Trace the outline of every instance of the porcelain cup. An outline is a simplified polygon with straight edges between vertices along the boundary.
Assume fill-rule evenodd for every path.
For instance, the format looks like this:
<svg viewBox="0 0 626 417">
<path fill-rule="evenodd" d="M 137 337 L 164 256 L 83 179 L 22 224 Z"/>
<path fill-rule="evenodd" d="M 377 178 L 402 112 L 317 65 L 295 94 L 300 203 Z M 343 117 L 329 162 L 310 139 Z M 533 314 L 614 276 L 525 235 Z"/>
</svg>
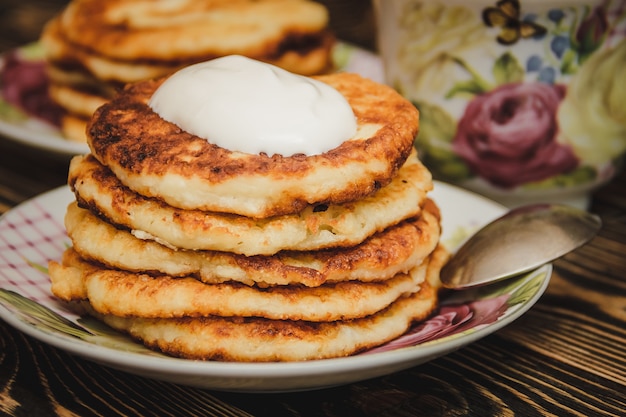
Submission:
<svg viewBox="0 0 626 417">
<path fill-rule="evenodd" d="M 378 47 L 384 67 L 385 81 L 414 103 L 420 111 L 420 130 L 415 143 L 421 158 L 435 178 L 470 189 L 512 207 L 535 202 L 558 202 L 586 208 L 593 190 L 610 180 L 620 170 L 626 149 L 626 0 L 491 0 L 373 0 L 376 14 Z"/>
</svg>

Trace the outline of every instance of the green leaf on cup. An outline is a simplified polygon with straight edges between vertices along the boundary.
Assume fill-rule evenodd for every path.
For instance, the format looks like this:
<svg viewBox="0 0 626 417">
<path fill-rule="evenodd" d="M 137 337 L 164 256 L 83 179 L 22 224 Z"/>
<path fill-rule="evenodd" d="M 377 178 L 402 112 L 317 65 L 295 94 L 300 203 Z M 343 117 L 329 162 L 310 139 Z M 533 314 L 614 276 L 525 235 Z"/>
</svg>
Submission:
<svg viewBox="0 0 626 417">
<path fill-rule="evenodd" d="M 456 82 L 450 90 L 445 94 L 445 98 L 449 99 L 459 95 L 463 95 L 463 94 L 472 96 L 481 94 L 490 91 L 493 87 L 475 70 L 462 59 L 456 57 L 452 59 L 461 67 L 470 74 L 471 78 L 469 80 Z"/>
<path fill-rule="evenodd" d="M 460 180 L 468 177 L 471 175 L 466 165 L 453 150 L 451 145 L 456 133 L 456 121 L 444 110 L 438 106 L 423 102 L 415 102 L 414 105 L 420 110 L 420 131 L 415 141 L 415 146 L 418 150 L 422 161 L 431 171 L 434 177 L 445 180 Z"/>
<path fill-rule="evenodd" d="M 523 188 L 527 190 L 537 190 L 569 187 L 593 181 L 597 176 L 597 172 L 595 168 L 588 166 L 582 166 L 571 172 L 551 177 L 543 181 L 525 184 Z"/>
<path fill-rule="evenodd" d="M 472 96 L 481 94 L 485 92 L 484 85 L 473 79 L 467 81 L 455 83 L 453 87 L 446 93 L 445 98 L 448 99 L 464 94 Z"/>
<path fill-rule="evenodd" d="M 567 74 L 571 75 L 576 73 L 578 69 L 578 65 L 577 60 L 578 58 L 576 52 L 570 49 L 568 49 L 564 54 L 561 63 L 560 69 L 562 74 L 566 75 Z"/>
<path fill-rule="evenodd" d="M 497 84 L 500 85 L 523 81 L 525 72 L 524 69 L 519 62 L 510 52 L 506 52 L 496 60 L 492 71 Z"/>
</svg>

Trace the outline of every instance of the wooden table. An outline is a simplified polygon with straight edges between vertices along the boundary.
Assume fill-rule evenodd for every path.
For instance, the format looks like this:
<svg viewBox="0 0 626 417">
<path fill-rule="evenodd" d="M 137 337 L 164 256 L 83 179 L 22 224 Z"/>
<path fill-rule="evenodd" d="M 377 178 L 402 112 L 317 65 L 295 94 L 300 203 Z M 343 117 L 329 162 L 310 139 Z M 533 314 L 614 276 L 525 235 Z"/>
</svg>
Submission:
<svg viewBox="0 0 626 417">
<path fill-rule="evenodd" d="M 31 338 L 0 320 L 0 416 L 88 416 L 139 415 L 203 416 L 210 415 L 239 416 L 448 416 L 569 415 L 586 416 L 626 414 L 626 171 L 594 195 L 591 210 L 602 217 L 605 226 L 592 242 L 556 262 L 552 280 L 545 294 L 531 310 L 508 327 L 452 354 L 392 375 L 334 388 L 299 393 L 249 394 L 209 391 L 144 378 L 108 368 L 72 355 Z M 65 183 L 69 157 L 53 155 L 0 138 L 0 214 L 31 197 Z M 3 40 L 5 48 L 29 40 L 27 35 Z M 30 2 L 11 2 L 16 7 L 24 7 Z"/>
</svg>

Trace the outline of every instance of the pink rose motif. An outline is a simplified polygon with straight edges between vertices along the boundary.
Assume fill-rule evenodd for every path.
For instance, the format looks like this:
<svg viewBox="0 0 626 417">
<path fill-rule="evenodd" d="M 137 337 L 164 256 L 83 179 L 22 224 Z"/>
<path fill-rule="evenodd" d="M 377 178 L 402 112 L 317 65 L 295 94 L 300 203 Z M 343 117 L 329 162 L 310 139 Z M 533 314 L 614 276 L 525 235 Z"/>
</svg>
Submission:
<svg viewBox="0 0 626 417">
<path fill-rule="evenodd" d="M 555 117 L 558 106 L 565 94 L 565 87 L 560 85 L 551 85 L 539 83 L 512 83 L 503 85 L 490 92 L 478 96 L 469 103 L 459 124 L 453 143 L 453 148 L 458 155 L 463 158 L 473 172 L 493 184 L 505 188 L 512 188 L 525 183 L 543 180 L 557 174 L 566 173 L 577 167 L 579 161 L 570 147 L 557 142 L 558 124 Z"/>
<path fill-rule="evenodd" d="M 48 95 L 48 86 L 49 82 L 44 61 L 31 61 L 23 59 L 13 50 L 4 56 L 4 65 L 0 73 L 1 94 L 7 102 L 21 109 L 29 115 L 37 117 L 59 127 L 62 109 L 50 99 Z"/>
<path fill-rule="evenodd" d="M 447 304 L 442 305 L 436 315 L 412 328 L 402 336 L 379 347 L 366 351 L 365 354 L 388 351 L 404 347 L 413 346 L 429 341 L 460 333 L 464 331 L 496 322 L 508 309 L 509 293 L 491 298 L 473 301 L 463 304 Z"/>
</svg>

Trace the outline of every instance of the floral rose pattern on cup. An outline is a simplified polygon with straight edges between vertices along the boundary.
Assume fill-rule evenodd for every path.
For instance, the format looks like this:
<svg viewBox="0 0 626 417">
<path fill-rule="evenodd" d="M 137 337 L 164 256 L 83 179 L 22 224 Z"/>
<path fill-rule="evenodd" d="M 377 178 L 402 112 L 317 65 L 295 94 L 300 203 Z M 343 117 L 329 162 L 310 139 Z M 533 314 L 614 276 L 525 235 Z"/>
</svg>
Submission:
<svg viewBox="0 0 626 417">
<path fill-rule="evenodd" d="M 559 108 L 557 116 L 562 134 L 562 141 L 569 144 L 590 163 L 599 165 L 617 158 L 626 151 L 626 82 L 626 40 L 622 40 L 619 44 L 612 48 L 598 52 L 585 62 L 570 83 L 565 99 Z"/>
<path fill-rule="evenodd" d="M 463 116 L 458 125 L 453 144 L 454 151 L 465 160 L 471 170 L 493 184 L 507 188 L 545 179 L 558 174 L 570 172 L 577 167 L 579 161 L 570 147 L 556 142 L 558 127 L 555 115 L 565 91 L 565 86 L 536 83 L 513 83 L 502 85 L 491 91 L 478 96 L 469 103 Z"/>
<path fill-rule="evenodd" d="M 414 0 L 404 2 L 397 22 L 400 32 L 397 39 L 396 62 L 386 65 L 388 82 L 412 101 L 421 111 L 421 125 L 416 144 L 422 159 L 438 179 L 470 186 L 478 181 L 498 190 L 543 189 L 595 186 L 608 180 L 626 152 L 626 84 L 622 81 L 626 74 L 626 0 L 573 0 L 567 3 L 508 0 L 465 3 L 452 1 L 430 2 Z"/>
</svg>

